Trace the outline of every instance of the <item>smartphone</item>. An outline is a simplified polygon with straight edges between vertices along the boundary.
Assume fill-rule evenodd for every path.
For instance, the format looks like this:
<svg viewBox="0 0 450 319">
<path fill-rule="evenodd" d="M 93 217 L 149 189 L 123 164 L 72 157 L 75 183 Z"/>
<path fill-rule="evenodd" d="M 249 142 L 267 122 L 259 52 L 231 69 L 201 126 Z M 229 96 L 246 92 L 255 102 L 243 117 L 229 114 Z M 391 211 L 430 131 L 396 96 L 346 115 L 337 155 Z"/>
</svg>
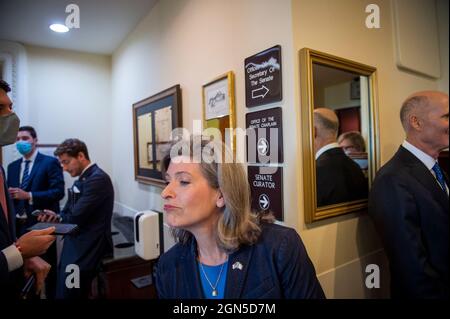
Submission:
<svg viewBox="0 0 450 319">
<path fill-rule="evenodd" d="M 55 227 L 55 232 L 52 234 L 57 235 L 69 235 L 75 233 L 78 229 L 78 225 L 74 224 L 48 223 L 40 222 L 32 226 L 27 229 L 28 231 L 35 230 L 41 230 L 50 227 Z"/>
<path fill-rule="evenodd" d="M 37 209 L 39 210 L 35 210 L 30 214 L 33 216 L 37 217 L 41 214 L 44 214 L 44 212 L 45 211 L 41 210 Z"/>
</svg>

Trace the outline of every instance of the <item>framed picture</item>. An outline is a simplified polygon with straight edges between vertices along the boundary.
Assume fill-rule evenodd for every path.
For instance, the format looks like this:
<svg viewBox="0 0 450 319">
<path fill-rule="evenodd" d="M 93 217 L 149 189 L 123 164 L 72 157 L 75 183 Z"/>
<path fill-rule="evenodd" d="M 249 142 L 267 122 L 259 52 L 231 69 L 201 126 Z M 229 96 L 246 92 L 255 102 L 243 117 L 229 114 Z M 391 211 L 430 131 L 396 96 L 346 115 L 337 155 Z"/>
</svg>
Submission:
<svg viewBox="0 0 450 319">
<path fill-rule="evenodd" d="M 205 129 L 211 128 L 216 129 L 215 132 L 220 132 L 222 141 L 229 147 L 231 151 L 235 154 L 235 136 L 234 131 L 236 123 L 234 76 L 233 72 L 231 70 L 225 74 L 220 76 L 208 83 L 202 86 L 203 116 L 203 124 Z"/>
<path fill-rule="evenodd" d="M 172 131 L 176 128 L 182 126 L 182 113 L 181 90 L 179 84 L 133 104 L 133 126 L 134 148 L 135 176 L 136 181 L 148 184 L 164 187 L 164 182 L 162 175 L 160 162 L 172 140 Z"/>
</svg>

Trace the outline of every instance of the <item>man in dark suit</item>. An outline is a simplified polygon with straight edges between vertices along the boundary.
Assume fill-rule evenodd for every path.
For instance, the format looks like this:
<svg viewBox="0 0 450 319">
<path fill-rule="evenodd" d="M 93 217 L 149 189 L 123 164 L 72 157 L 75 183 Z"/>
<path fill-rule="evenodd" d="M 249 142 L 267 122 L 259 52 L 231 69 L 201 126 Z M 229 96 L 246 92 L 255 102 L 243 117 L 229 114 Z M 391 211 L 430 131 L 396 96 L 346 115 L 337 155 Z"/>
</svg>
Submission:
<svg viewBox="0 0 450 319">
<path fill-rule="evenodd" d="M 23 155 L 23 157 L 9 164 L 7 178 L 10 194 L 14 202 L 15 209 L 17 214 L 24 217 L 25 221 L 18 233 L 20 234 L 24 233 L 26 228 L 35 224 L 37 221 L 36 217 L 31 215 L 31 212 L 37 209 L 48 209 L 60 213 L 59 201 L 64 197 L 64 180 L 61 166 L 56 158 L 39 153 L 36 148 L 38 140 L 36 132 L 34 128 L 30 126 L 24 126 L 19 128 L 19 130 L 16 141 L 17 150 Z"/>
<path fill-rule="evenodd" d="M 39 221 L 59 221 L 65 223 L 77 224 L 79 228 L 77 234 L 65 236 L 58 272 L 57 298 L 87 298 L 90 291 L 92 281 L 96 274 L 102 258 L 112 253 L 111 221 L 113 209 L 114 193 L 112 183 L 109 176 L 95 164 L 90 162 L 87 147 L 83 142 L 77 139 L 68 139 L 58 146 L 55 153 L 64 169 L 73 177 L 80 176 L 70 190 L 68 201 L 59 216 L 50 210 L 45 210 L 45 214 L 38 217 Z M 69 265 L 78 265 L 80 275 L 79 288 L 71 288 L 66 285 L 66 277 L 71 276 L 67 281 L 72 281 L 72 269 Z"/>
<path fill-rule="evenodd" d="M 50 269 L 50 265 L 37 256 L 43 254 L 56 238 L 50 234 L 56 230 L 52 227 L 39 231 L 31 231 L 16 239 L 15 226 L 15 219 L 14 208 L 9 196 L 7 189 L 4 170 L 0 164 L 0 299 L 19 297 L 20 288 L 24 285 L 24 270 L 26 275 L 34 273 L 36 280 L 36 291 L 39 292 Z M 7 94 L 11 90 L 8 84 L 0 79 L 0 147 L 14 143 L 16 138 L 19 125 L 19 119 L 16 114 L 12 111 L 12 103 Z"/>
<path fill-rule="evenodd" d="M 391 298 L 449 298 L 449 212 L 448 179 L 442 172 L 437 162 L 439 152 L 449 147 L 449 112 L 448 95 L 440 92 L 426 91 L 413 94 L 403 103 L 400 113 L 401 122 L 406 133 L 406 139 L 393 157 L 379 170 L 373 184 L 369 198 L 369 212 L 382 239 L 389 260 L 391 276 Z"/>
<path fill-rule="evenodd" d="M 337 116 L 333 110 L 326 108 L 318 108 L 314 110 L 314 143 L 316 155 L 316 174 L 317 196 L 317 207 L 347 202 L 367 198 L 368 188 L 368 182 L 359 166 L 347 156 L 337 142 L 339 123 Z"/>
<path fill-rule="evenodd" d="M 35 224 L 37 221 L 36 217 L 30 214 L 37 209 L 49 209 L 59 213 L 60 209 L 58 201 L 64 197 L 64 180 L 61 166 L 56 158 L 39 153 L 36 148 L 38 140 L 36 132 L 34 128 L 30 126 L 24 126 L 19 128 L 16 141 L 16 147 L 18 151 L 23 157 L 15 161 L 8 165 L 7 178 L 10 195 L 14 201 L 14 205 L 17 216 L 17 231 L 18 235 L 24 234 L 27 228 Z M 55 294 L 56 284 L 56 277 L 57 255 L 56 242 L 49 247 L 45 255 L 41 256 L 46 261 L 53 267 L 47 277 L 45 290 L 47 299 L 53 299 Z"/>
</svg>

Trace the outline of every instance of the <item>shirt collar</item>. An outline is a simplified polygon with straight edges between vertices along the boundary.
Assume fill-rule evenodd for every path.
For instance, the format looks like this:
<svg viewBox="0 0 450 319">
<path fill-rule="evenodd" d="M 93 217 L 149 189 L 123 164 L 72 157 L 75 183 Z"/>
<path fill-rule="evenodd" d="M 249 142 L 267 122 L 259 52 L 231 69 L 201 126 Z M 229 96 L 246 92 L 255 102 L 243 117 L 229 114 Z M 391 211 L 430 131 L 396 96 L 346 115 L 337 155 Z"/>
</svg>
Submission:
<svg viewBox="0 0 450 319">
<path fill-rule="evenodd" d="M 96 164 L 93 162 L 92 162 L 86 167 L 85 168 L 82 172 L 81 171 L 80 177 L 92 166 Z"/>
<path fill-rule="evenodd" d="M 340 147 L 338 143 L 334 142 L 329 144 L 328 144 L 324 146 L 318 150 L 315 156 L 316 161 L 320 156 L 321 155 L 328 150 L 334 148 L 338 148 Z"/>
<path fill-rule="evenodd" d="M 26 159 L 23 155 L 22 160 L 22 161 L 24 164 L 26 160 L 27 162 L 27 160 L 31 162 L 30 163 L 34 162 L 38 153 L 38 152 L 39 151 L 35 150 L 32 156 L 28 159 Z"/>
<path fill-rule="evenodd" d="M 402 144 L 403 147 L 409 151 L 415 156 L 431 171 L 432 167 L 436 164 L 436 160 L 415 146 L 408 142 L 409 141 L 404 140 Z"/>
</svg>

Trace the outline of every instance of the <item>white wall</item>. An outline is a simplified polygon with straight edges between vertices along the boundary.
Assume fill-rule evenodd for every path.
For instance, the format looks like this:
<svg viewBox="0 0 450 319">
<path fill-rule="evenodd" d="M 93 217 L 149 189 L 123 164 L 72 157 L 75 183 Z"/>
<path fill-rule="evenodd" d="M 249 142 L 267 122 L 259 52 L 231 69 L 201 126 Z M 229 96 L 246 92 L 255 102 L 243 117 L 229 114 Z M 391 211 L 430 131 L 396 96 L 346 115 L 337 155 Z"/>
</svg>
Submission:
<svg viewBox="0 0 450 319">
<path fill-rule="evenodd" d="M 201 118 L 201 89 L 202 85 L 230 70 L 234 71 L 236 76 L 237 127 L 245 127 L 244 58 L 277 44 L 282 45 L 284 84 L 283 101 L 276 106 L 283 105 L 283 112 L 289 112 L 289 108 L 293 108 L 293 85 L 288 79 L 292 77 L 292 30 L 290 18 L 290 1 L 254 0 L 246 1 L 234 0 L 230 1 L 206 0 L 171 0 L 159 2 L 113 55 L 112 67 L 113 115 L 113 155 L 114 180 L 121 182 L 116 189 L 119 210 L 131 214 L 135 211 L 151 208 L 161 210 L 160 188 L 139 184 L 134 180 L 133 161 L 132 104 L 173 85 L 180 84 L 182 88 L 183 116 L 183 126 L 192 130 L 192 120 Z M 295 151 L 285 147 L 286 167 L 295 161 Z M 295 125 L 295 120 L 285 115 L 283 124 L 291 128 Z M 290 197 L 296 196 L 294 188 L 285 188 L 285 196 Z M 287 209 L 286 218 L 288 222 L 295 213 Z M 284 175 L 288 183 L 295 185 L 288 172 Z M 285 128 L 285 139 L 293 131 Z M 271 24 L 264 28 L 264 33 L 260 29 L 266 24 Z"/>
<path fill-rule="evenodd" d="M 444 92 L 449 93 L 449 0 L 437 0 L 437 12 L 439 35 L 439 42 L 441 70 L 441 77 L 438 82 L 439 86 L 439 90 Z"/>
<path fill-rule="evenodd" d="M 80 139 L 87 144 L 91 159 L 97 163 L 107 172 L 111 174 L 112 170 L 111 154 L 112 150 L 111 103 L 111 89 L 110 85 L 111 73 L 111 58 L 107 56 L 31 46 L 26 46 L 28 61 L 28 99 L 29 121 L 21 121 L 21 125 L 32 125 L 37 131 L 40 144 L 60 144 L 64 139 L 75 137 Z"/>
</svg>

